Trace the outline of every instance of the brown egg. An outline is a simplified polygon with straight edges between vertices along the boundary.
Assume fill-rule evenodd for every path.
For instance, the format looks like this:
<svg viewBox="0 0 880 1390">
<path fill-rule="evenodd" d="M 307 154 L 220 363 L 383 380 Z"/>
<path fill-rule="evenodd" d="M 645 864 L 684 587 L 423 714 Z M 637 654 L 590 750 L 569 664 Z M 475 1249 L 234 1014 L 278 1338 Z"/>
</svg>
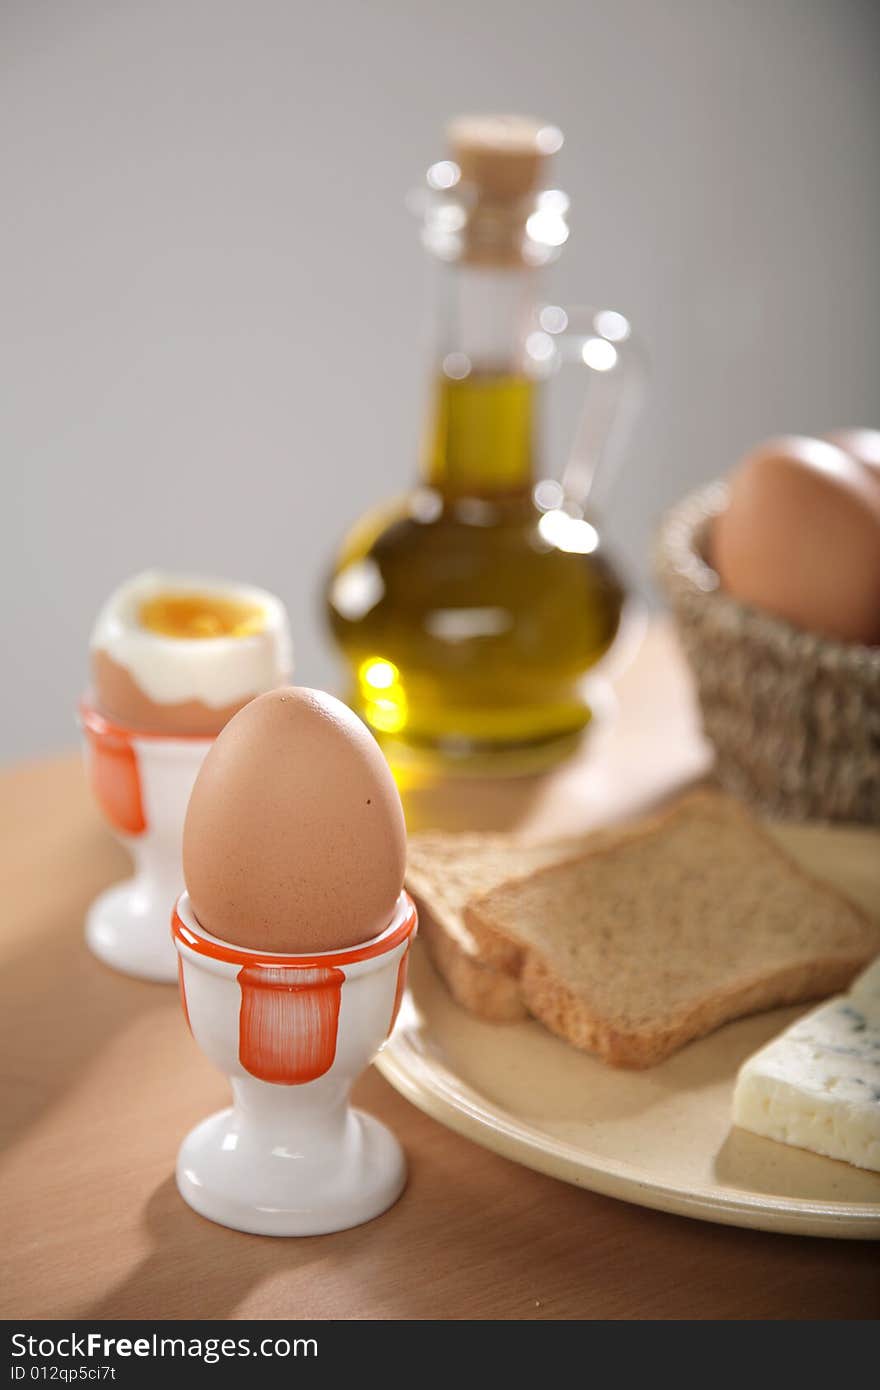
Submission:
<svg viewBox="0 0 880 1390">
<path fill-rule="evenodd" d="M 868 468 L 874 481 L 880 486 L 880 430 L 868 428 L 851 428 L 833 431 L 826 436 L 828 440 L 837 445 Z"/>
<path fill-rule="evenodd" d="M 872 644 L 880 643 L 880 490 L 857 461 L 831 442 L 796 436 L 784 436 L 767 442 L 748 455 L 730 477 L 728 508 L 715 519 L 709 555 L 724 588 L 737 599 L 785 619 L 801 628 L 836 639 Z"/>
<path fill-rule="evenodd" d="M 184 877 L 196 918 L 206 931 L 230 943 L 266 951 L 305 954 L 349 947 L 378 935 L 389 925 L 404 878 L 406 853 L 405 825 L 398 791 L 377 742 L 346 705 L 323 692 L 289 686 L 259 696 L 232 718 L 207 754 L 190 798 L 183 836 Z"/>
</svg>

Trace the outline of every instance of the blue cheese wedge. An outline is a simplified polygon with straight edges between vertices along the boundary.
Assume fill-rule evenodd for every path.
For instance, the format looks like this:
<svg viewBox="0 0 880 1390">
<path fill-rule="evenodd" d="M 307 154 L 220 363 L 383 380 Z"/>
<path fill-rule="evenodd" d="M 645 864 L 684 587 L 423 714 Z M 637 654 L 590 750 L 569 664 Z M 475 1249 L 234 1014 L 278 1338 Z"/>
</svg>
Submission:
<svg viewBox="0 0 880 1390">
<path fill-rule="evenodd" d="M 848 995 L 838 997 L 807 1014 L 743 1064 L 738 1076 L 733 1103 L 733 1123 L 757 1134 L 868 1169 L 880 1171 L 880 959 L 858 978 Z"/>
</svg>

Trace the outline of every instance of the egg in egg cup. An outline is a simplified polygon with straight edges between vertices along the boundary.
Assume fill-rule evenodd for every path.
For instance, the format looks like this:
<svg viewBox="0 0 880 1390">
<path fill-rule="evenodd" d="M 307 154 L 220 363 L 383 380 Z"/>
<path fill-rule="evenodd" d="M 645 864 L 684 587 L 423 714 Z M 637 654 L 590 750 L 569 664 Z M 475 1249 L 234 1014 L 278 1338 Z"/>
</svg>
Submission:
<svg viewBox="0 0 880 1390">
<path fill-rule="evenodd" d="M 177 1160 L 176 1183 L 186 1202 L 201 1215 L 233 1229 L 272 1236 L 304 1236 L 345 1229 L 376 1217 L 397 1201 L 406 1181 L 406 1162 L 399 1142 L 381 1122 L 350 1106 L 350 1087 L 391 1033 L 404 994 L 408 953 L 416 928 L 416 907 L 403 891 L 387 929 L 371 940 L 342 950 L 293 955 L 248 949 L 214 938 L 199 925 L 185 892 L 177 903 L 172 929 L 179 960 L 181 998 L 188 1025 L 198 1045 L 231 1082 L 233 1106 L 202 1121 L 184 1140 Z"/>
<path fill-rule="evenodd" d="M 86 937 L 90 950 L 107 965 L 131 976 L 170 983 L 177 977 L 177 956 L 168 932 L 168 915 L 182 888 L 181 839 L 188 798 L 207 751 L 230 717 L 257 695 L 284 682 L 291 670 L 291 646 L 286 611 L 278 599 L 265 591 L 221 581 L 148 572 L 134 577 L 112 595 L 99 615 L 91 640 L 92 687 L 79 709 L 87 770 L 95 798 L 106 822 L 134 859 L 135 876 L 102 892 L 87 912 Z"/>
</svg>

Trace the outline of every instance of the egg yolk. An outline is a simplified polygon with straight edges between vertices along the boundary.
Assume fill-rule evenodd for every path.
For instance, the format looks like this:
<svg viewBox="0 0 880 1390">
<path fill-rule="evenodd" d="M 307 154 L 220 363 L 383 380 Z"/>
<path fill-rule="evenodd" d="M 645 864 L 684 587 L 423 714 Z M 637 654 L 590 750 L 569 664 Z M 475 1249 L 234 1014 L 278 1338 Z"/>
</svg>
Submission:
<svg viewBox="0 0 880 1390">
<path fill-rule="evenodd" d="M 146 601 L 141 605 L 138 616 L 141 627 L 162 636 L 181 639 L 208 639 L 222 637 L 245 637 L 259 632 L 264 628 L 265 612 L 260 606 L 217 595 L 192 593 L 182 594 L 160 594 Z"/>
</svg>

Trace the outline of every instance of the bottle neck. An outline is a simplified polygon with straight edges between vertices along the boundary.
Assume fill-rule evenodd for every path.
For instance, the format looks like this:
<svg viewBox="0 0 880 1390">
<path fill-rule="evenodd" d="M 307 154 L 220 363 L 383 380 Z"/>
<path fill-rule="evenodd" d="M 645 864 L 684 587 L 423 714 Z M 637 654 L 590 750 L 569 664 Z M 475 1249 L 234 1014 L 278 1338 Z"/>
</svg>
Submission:
<svg viewBox="0 0 880 1390">
<path fill-rule="evenodd" d="M 538 384 L 527 370 L 526 339 L 534 326 L 537 295 L 537 273 L 523 266 L 499 268 L 458 263 L 440 268 L 434 392 L 422 467 L 425 482 L 444 495 L 481 497 L 520 493 L 532 485 L 535 461 L 536 403 Z"/>
</svg>

